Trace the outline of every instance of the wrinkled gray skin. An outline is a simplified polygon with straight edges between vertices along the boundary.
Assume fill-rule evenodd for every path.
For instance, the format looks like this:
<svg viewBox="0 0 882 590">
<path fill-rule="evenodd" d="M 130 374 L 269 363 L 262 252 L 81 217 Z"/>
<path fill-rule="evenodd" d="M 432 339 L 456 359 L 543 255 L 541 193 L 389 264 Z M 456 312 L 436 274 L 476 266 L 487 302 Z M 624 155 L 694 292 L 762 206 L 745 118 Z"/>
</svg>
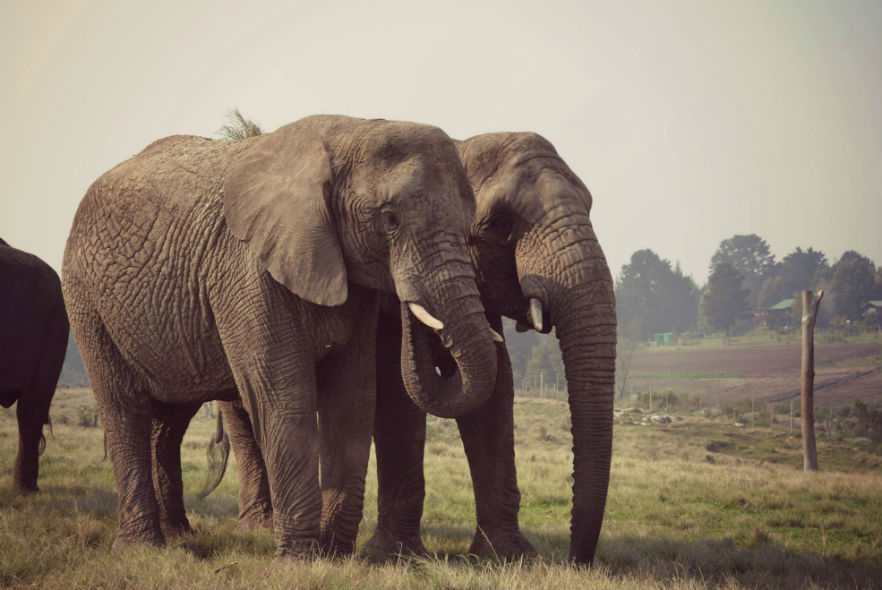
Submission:
<svg viewBox="0 0 882 590">
<path fill-rule="evenodd" d="M 54 270 L 36 256 L 13 248 L 0 238 L 0 405 L 6 408 L 17 402 L 16 411 L 19 431 L 17 455 L 13 467 L 13 490 L 22 493 L 38 491 L 37 483 L 41 448 L 45 443 L 42 432 L 43 424 L 49 424 L 49 411 L 65 356 L 69 329 L 59 279 Z"/>
<path fill-rule="evenodd" d="M 466 242 L 473 198 L 452 141 L 438 128 L 410 123 L 314 115 L 257 138 L 228 143 L 181 135 L 160 140 L 95 181 L 79 206 L 65 252 L 62 281 L 73 330 L 93 386 L 117 482 L 120 529 L 116 549 L 138 541 L 155 544 L 188 528 L 180 496 L 180 439 L 192 414 L 204 401 L 240 399 L 263 457 L 278 554 L 296 556 L 316 551 L 351 552 L 360 520 L 375 404 L 375 346 L 378 291 L 393 294 L 406 304 L 418 303 L 445 325 L 439 334 L 460 368 L 454 378 L 437 377 L 428 351 L 434 336 L 402 305 L 405 355 L 416 360 L 403 375 L 410 394 L 425 410 L 451 417 L 470 411 L 488 399 L 495 379 L 496 351 L 480 301 Z"/>
<path fill-rule="evenodd" d="M 491 326 L 501 332 L 501 315 L 517 320 L 519 329 L 537 328 L 529 311 L 529 299 L 541 301 L 541 331 L 548 333 L 554 327 L 561 349 L 568 384 L 574 446 L 573 499 L 570 557 L 575 563 L 592 563 L 605 509 L 611 457 L 616 333 L 614 290 L 610 272 L 589 218 L 592 197 L 546 139 L 531 133 L 495 133 L 477 136 L 458 143 L 458 149 L 477 200 L 477 212 L 471 227 L 470 243 L 482 297 Z M 381 321 L 378 353 L 378 394 L 375 442 L 377 448 L 379 509 L 377 530 L 367 546 L 369 552 L 382 554 L 398 548 L 418 552 L 424 551 L 418 535 L 424 490 L 422 467 L 425 415 L 407 400 L 393 370 L 384 370 L 395 359 L 394 322 Z M 457 419 L 473 480 L 478 525 L 470 553 L 508 557 L 535 553 L 518 528 L 519 495 L 515 470 L 513 440 L 513 381 L 508 354 L 501 350 L 494 396 L 475 412 Z"/>
<path fill-rule="evenodd" d="M 591 195 L 546 139 L 532 133 L 492 133 L 458 142 L 458 149 L 477 200 L 477 211 L 471 227 L 470 243 L 483 302 L 492 328 L 502 333 L 501 315 L 517 320 L 519 329 L 535 328 L 528 301 L 536 298 L 542 303 L 542 333 L 556 328 L 568 382 L 574 446 L 573 499 L 570 557 L 575 563 L 589 564 L 593 559 L 605 509 L 611 457 L 616 331 L 615 303 L 611 275 L 590 221 Z M 400 376 L 400 324 L 394 314 L 381 314 L 378 330 L 377 353 L 378 397 L 375 436 L 379 484 L 377 529 L 364 550 L 375 558 L 402 552 L 426 553 L 418 533 L 425 492 L 422 464 L 425 439 L 425 413 L 408 400 Z M 496 387 L 489 402 L 457 420 L 470 468 L 476 500 L 477 530 L 469 553 L 485 556 L 514 557 L 536 553 L 518 527 L 519 494 L 515 472 L 512 410 L 514 389 L 510 361 L 504 346 L 499 346 Z M 246 529 L 267 522 L 272 509 L 265 492 L 260 455 L 247 430 L 247 414 L 233 407 L 224 411 L 239 466 L 241 522 Z M 441 355 L 434 360 L 446 375 L 455 369 Z"/>
</svg>

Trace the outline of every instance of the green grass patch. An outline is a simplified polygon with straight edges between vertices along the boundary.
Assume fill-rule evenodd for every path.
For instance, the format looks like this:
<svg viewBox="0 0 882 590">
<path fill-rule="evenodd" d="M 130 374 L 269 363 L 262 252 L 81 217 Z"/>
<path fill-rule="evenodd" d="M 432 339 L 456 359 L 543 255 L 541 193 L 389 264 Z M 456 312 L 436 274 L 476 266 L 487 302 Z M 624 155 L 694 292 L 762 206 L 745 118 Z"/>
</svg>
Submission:
<svg viewBox="0 0 882 590">
<path fill-rule="evenodd" d="M 183 444 L 185 499 L 194 533 L 168 548 L 139 547 L 117 555 L 109 550 L 117 531 L 115 484 L 109 462 L 103 460 L 102 431 L 87 419 L 94 407 L 89 390 L 60 390 L 52 409 L 54 430 L 41 461 L 40 493 L 26 498 L 11 494 L 11 463 L 15 453 L 15 413 L 0 411 L 0 587 L 140 588 L 637 588 L 873 588 L 882 586 L 882 503 L 879 474 L 882 447 L 869 441 L 838 440 L 818 433 L 819 473 L 802 472 L 801 440 L 784 424 L 771 421 L 769 427 L 737 427 L 730 418 L 686 415 L 665 425 L 617 418 L 607 511 L 594 569 L 574 568 L 567 564 L 572 478 L 570 421 L 566 402 L 519 397 L 515 404 L 517 466 L 521 493 L 521 526 L 541 555 L 536 560 L 507 563 L 469 560 L 464 554 L 474 533 L 474 507 L 468 468 L 454 421 L 429 418 L 426 463 L 427 496 L 423 519 L 423 539 L 435 558 L 376 564 L 361 559 L 294 561 L 273 559 L 273 538 L 267 530 L 243 534 L 236 532 L 236 468 L 232 463 L 218 489 L 204 501 L 194 497 L 204 478 L 205 444 L 214 429 L 214 420 L 201 412 L 194 420 Z M 359 546 L 367 541 L 376 523 L 376 479 L 373 458 L 368 475 L 364 517 L 358 537 Z"/>
</svg>

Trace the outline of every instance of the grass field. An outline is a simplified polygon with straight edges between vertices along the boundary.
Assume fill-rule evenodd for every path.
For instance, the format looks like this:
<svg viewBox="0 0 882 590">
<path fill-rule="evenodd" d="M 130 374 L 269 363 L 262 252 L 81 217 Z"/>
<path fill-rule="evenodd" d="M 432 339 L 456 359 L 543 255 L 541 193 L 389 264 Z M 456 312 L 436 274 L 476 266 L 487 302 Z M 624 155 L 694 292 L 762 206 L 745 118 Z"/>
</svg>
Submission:
<svg viewBox="0 0 882 590">
<path fill-rule="evenodd" d="M 16 437 L 14 410 L 0 410 L 0 587 L 141 588 L 633 588 L 877 588 L 882 586 L 882 448 L 866 439 L 819 440 L 820 473 L 803 473 L 800 439 L 785 423 L 762 428 L 736 427 L 730 419 L 687 416 L 667 424 L 640 425 L 645 415 L 624 413 L 617 419 L 609 500 L 595 568 L 588 570 L 566 566 L 569 530 L 571 446 L 567 406 L 561 401 L 519 398 L 515 406 L 518 472 L 522 492 L 521 525 L 542 556 L 536 560 L 503 564 L 464 558 L 474 527 L 473 501 L 466 464 L 453 421 L 430 419 L 426 459 L 427 496 L 423 524 L 425 544 L 437 558 L 375 565 L 360 559 L 299 561 L 274 560 L 272 536 L 266 531 L 236 534 L 236 469 L 231 465 L 221 486 L 204 501 L 194 498 L 205 472 L 205 444 L 215 422 L 201 412 L 185 438 L 183 462 L 188 515 L 197 532 L 171 548 L 138 548 L 118 555 L 109 550 L 117 530 L 115 488 L 109 462 L 103 461 L 102 430 L 91 425 L 93 401 L 89 390 L 59 390 L 52 408 L 54 430 L 41 461 L 40 493 L 27 498 L 11 495 L 11 469 Z M 359 544 L 365 543 L 376 521 L 376 478 L 372 461 Z"/>
</svg>

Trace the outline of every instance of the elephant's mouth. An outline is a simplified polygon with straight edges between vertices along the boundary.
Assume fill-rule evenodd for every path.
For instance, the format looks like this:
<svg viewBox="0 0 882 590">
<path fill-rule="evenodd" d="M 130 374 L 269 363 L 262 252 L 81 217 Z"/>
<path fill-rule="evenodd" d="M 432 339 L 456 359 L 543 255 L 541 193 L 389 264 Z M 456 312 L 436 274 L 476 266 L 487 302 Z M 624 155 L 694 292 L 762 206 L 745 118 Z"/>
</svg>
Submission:
<svg viewBox="0 0 882 590">
<path fill-rule="evenodd" d="M 412 320 L 419 319 L 411 314 L 410 328 L 412 337 L 411 342 L 414 349 L 414 355 L 418 358 L 428 359 L 437 376 L 446 379 L 457 377 L 458 384 L 461 384 L 461 375 L 458 375 L 459 369 L 450 351 L 452 340 L 441 332 L 433 330 L 421 322 Z"/>
<path fill-rule="evenodd" d="M 427 412 L 440 417 L 455 417 L 471 412 L 484 402 L 492 390 L 492 386 L 495 381 L 496 353 L 492 340 L 486 336 L 486 331 L 490 329 L 482 313 L 463 318 L 458 318 L 446 326 L 429 314 L 419 304 L 401 303 L 402 340 L 401 353 L 402 377 L 408 393 L 417 406 Z"/>
</svg>

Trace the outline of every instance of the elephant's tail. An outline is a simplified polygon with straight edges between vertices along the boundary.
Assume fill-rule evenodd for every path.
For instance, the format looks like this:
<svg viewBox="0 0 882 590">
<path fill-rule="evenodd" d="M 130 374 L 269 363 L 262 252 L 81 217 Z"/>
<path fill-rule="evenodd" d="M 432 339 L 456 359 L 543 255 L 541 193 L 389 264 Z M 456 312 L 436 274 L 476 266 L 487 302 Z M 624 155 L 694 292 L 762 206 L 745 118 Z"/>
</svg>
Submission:
<svg viewBox="0 0 882 590">
<path fill-rule="evenodd" d="M 222 412 L 218 409 L 216 432 L 210 439 L 207 447 L 206 454 L 208 466 L 208 470 L 205 483 L 196 497 L 203 499 L 209 495 L 220 483 L 225 473 L 228 461 L 230 450 L 230 443 L 229 438 L 224 429 Z"/>
</svg>

